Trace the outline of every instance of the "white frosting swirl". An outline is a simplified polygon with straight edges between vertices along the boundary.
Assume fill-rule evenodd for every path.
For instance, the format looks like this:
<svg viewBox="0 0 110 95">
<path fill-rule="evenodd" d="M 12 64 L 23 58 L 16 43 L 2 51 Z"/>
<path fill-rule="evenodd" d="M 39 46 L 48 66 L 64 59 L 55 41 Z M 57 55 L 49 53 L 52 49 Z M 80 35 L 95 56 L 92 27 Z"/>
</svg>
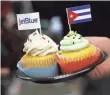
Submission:
<svg viewBox="0 0 110 95">
<path fill-rule="evenodd" d="M 50 53 L 53 53 L 58 51 L 58 45 L 50 38 L 46 35 L 43 35 L 39 34 L 39 33 L 36 29 L 36 31 L 29 35 L 27 41 L 24 45 L 24 47 L 23 51 L 27 53 L 25 54 L 31 54 L 33 56 L 44 56 Z"/>
</svg>

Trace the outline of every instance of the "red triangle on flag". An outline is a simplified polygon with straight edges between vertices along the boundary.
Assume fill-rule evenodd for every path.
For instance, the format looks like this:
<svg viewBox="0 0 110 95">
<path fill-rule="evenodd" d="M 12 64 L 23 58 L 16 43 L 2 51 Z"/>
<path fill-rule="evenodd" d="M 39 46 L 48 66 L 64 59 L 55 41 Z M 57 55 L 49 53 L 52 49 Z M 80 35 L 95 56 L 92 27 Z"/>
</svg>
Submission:
<svg viewBox="0 0 110 95">
<path fill-rule="evenodd" d="M 78 13 L 77 15 L 75 12 L 68 10 L 67 9 L 68 21 L 70 25 L 74 20 L 74 19 L 78 17 Z"/>
</svg>

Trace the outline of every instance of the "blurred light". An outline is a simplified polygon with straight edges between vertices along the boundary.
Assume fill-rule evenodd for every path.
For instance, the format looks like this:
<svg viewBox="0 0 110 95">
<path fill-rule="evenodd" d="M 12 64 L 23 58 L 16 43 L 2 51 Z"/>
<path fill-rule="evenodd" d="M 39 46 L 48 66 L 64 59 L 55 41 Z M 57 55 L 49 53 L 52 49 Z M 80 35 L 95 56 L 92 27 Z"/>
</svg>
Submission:
<svg viewBox="0 0 110 95">
<path fill-rule="evenodd" d="M 55 16 L 51 18 L 50 23 L 50 30 L 53 32 L 61 32 L 63 30 L 63 26 L 61 20 L 59 16 Z"/>
</svg>

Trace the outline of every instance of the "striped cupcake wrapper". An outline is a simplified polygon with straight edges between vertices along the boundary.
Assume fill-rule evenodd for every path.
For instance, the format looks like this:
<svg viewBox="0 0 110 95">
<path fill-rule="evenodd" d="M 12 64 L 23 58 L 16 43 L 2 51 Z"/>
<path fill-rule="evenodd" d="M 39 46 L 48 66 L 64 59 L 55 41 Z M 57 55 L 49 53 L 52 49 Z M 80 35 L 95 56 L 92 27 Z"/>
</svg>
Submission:
<svg viewBox="0 0 110 95">
<path fill-rule="evenodd" d="M 68 58 L 65 58 L 58 55 L 57 54 L 56 59 L 61 69 L 62 73 L 66 73 L 65 74 L 74 72 L 82 69 L 92 64 L 96 61 L 97 61 L 100 56 L 100 54 L 101 50 L 99 49 L 97 49 L 95 54 L 93 56 L 89 56 L 85 58 L 81 59 L 79 59 L 75 60 L 71 58 L 72 59 Z"/>
<path fill-rule="evenodd" d="M 24 68 L 40 68 L 47 67 L 51 66 L 55 64 L 55 54 L 48 54 L 50 55 L 46 55 L 45 57 L 40 56 L 42 57 L 36 56 L 32 56 L 24 55 L 21 60 L 22 64 Z"/>
</svg>

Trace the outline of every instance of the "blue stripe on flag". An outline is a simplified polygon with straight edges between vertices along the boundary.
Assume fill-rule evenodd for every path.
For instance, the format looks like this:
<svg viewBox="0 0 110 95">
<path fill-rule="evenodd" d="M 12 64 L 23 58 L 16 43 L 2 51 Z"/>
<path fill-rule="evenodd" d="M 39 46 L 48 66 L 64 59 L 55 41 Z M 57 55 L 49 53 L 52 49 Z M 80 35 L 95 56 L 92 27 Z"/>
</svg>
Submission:
<svg viewBox="0 0 110 95">
<path fill-rule="evenodd" d="M 78 16 L 81 16 L 91 14 L 91 12 L 86 12 L 82 13 L 78 13 Z"/>
<path fill-rule="evenodd" d="M 84 19 L 73 21 L 72 24 L 80 23 L 85 22 L 92 21 L 92 18 L 87 18 L 89 19 Z"/>
<path fill-rule="evenodd" d="M 90 8 L 90 7 L 89 3 L 88 5 L 79 6 L 67 8 L 68 10 L 73 11 L 85 9 Z"/>
</svg>

